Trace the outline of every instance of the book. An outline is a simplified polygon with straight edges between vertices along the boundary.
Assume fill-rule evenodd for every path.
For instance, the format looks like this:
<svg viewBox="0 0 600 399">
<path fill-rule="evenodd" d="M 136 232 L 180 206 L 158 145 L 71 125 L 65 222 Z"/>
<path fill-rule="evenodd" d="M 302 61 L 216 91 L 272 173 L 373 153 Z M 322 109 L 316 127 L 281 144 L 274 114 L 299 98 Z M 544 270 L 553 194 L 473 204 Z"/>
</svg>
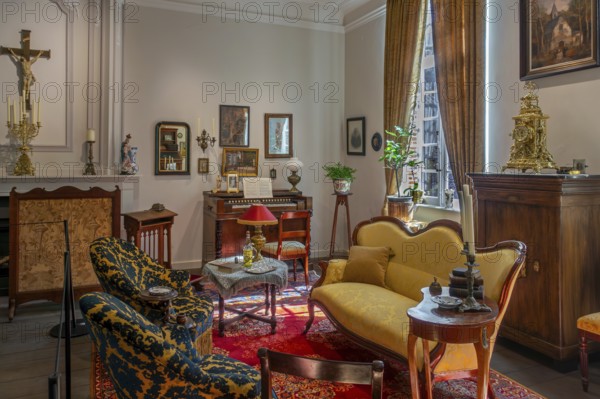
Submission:
<svg viewBox="0 0 600 399">
<path fill-rule="evenodd" d="M 451 286 L 462 287 L 466 288 L 467 286 L 467 278 L 465 277 L 455 276 L 451 274 L 449 276 L 449 285 Z M 480 276 L 474 278 L 474 286 L 478 286 L 483 285 L 483 278 Z"/>
<path fill-rule="evenodd" d="M 451 275 L 459 277 L 466 277 L 467 267 L 458 267 L 453 269 Z M 480 271 L 477 269 L 473 269 L 472 273 L 474 278 L 480 277 Z"/>
<path fill-rule="evenodd" d="M 233 273 L 242 269 L 243 265 L 242 263 L 225 263 L 227 264 L 222 264 L 217 266 L 219 272 L 226 273 Z"/>
<path fill-rule="evenodd" d="M 463 288 L 449 287 L 449 292 L 450 296 L 452 296 L 462 298 L 466 298 L 468 295 L 468 290 L 465 288 Z M 483 285 L 473 289 L 473 297 L 476 299 L 483 299 L 484 294 Z"/>
<path fill-rule="evenodd" d="M 273 197 L 272 186 L 272 180 L 269 178 L 257 178 L 254 177 L 250 178 L 243 178 L 244 198 L 269 198 Z"/>
</svg>

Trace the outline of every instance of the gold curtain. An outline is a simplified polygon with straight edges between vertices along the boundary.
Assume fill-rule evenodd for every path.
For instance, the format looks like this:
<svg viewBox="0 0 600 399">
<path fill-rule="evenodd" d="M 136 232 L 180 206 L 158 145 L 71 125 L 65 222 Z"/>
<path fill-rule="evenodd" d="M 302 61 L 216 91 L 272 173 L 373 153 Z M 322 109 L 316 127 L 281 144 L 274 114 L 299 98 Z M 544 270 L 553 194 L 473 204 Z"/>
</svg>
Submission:
<svg viewBox="0 0 600 399">
<path fill-rule="evenodd" d="M 392 130 L 396 126 L 406 127 L 416 100 L 420 74 L 420 68 L 428 0 L 387 0 L 385 42 L 384 69 L 384 130 Z M 382 214 L 387 215 L 387 195 L 394 195 L 397 191 L 396 183 L 391 169 L 385 169 L 386 194 Z M 384 141 L 388 139 L 384 136 Z"/>
<path fill-rule="evenodd" d="M 434 49 L 436 62 L 436 74 L 441 120 L 448 150 L 450 165 L 458 190 L 467 182 L 467 173 L 483 171 L 484 153 L 484 128 L 485 112 L 484 89 L 485 37 L 485 1 L 474 2 L 467 0 L 432 0 Z"/>
</svg>

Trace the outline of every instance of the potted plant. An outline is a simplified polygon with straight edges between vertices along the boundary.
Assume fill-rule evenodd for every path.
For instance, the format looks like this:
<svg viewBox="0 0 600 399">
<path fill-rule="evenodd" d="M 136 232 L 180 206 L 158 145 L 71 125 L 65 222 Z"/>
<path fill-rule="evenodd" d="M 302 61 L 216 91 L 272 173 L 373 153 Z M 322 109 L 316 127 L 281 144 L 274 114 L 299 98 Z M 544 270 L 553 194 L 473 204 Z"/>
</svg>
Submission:
<svg viewBox="0 0 600 399">
<path fill-rule="evenodd" d="M 397 194 L 388 196 L 388 201 L 393 202 L 408 202 L 412 201 L 413 195 L 418 191 L 418 182 L 414 176 L 414 170 L 422 161 L 417 160 L 417 152 L 411 148 L 411 144 L 414 133 L 412 128 L 408 129 L 396 126 L 394 131 L 386 131 L 387 135 L 391 136 L 391 139 L 386 140 L 386 144 L 383 154 L 379 160 L 385 162 L 385 167 L 393 170 L 396 183 L 398 190 Z M 403 191 L 411 195 L 400 196 L 400 177 L 402 170 L 406 167 L 410 167 L 413 174 L 413 186 Z"/>
<path fill-rule="evenodd" d="M 325 176 L 332 179 L 335 193 L 340 194 L 346 194 L 350 192 L 351 183 L 355 177 L 356 170 L 348 166 L 342 164 L 338 161 L 337 163 L 330 163 L 323 166 L 323 170 L 325 171 Z"/>
</svg>

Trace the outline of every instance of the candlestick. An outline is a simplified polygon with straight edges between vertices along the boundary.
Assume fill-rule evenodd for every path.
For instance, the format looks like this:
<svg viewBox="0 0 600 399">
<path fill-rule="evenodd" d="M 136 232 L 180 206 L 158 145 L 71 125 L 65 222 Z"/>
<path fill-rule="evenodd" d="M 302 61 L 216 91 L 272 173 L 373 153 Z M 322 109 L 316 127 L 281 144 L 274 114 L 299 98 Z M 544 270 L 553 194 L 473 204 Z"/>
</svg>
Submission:
<svg viewBox="0 0 600 399">
<path fill-rule="evenodd" d="M 83 173 L 83 175 L 96 175 L 96 172 L 95 167 L 93 163 L 93 146 L 94 140 L 87 140 L 88 148 L 88 161 L 85 166 Z M 91 129 L 89 129 L 88 132 L 88 137 L 90 132 L 95 132 Z"/>
<path fill-rule="evenodd" d="M 10 124 L 10 117 L 11 119 L 10 110 L 10 98 L 7 97 L 7 123 Z"/>
<path fill-rule="evenodd" d="M 16 105 L 14 101 L 13 100 L 11 106 L 12 112 L 12 116 L 11 120 L 12 124 L 13 125 L 17 123 L 16 112 Z"/>
<path fill-rule="evenodd" d="M 40 101 L 40 97 L 38 95 L 37 100 L 37 123 L 40 124 L 41 124 L 40 113 L 41 105 Z"/>
</svg>

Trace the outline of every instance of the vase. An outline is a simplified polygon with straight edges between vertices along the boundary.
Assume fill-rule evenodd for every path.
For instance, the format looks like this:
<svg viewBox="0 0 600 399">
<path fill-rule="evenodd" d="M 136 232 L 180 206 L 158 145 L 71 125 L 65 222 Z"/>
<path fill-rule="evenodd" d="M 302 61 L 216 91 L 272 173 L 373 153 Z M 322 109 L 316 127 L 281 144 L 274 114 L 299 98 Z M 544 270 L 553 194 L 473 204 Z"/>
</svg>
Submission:
<svg viewBox="0 0 600 399">
<path fill-rule="evenodd" d="M 412 198 L 412 196 L 387 196 L 388 204 L 388 215 L 395 217 L 405 222 L 410 222 L 412 219 L 412 212 L 414 205 Z"/>
<path fill-rule="evenodd" d="M 345 195 L 349 193 L 350 192 L 351 184 L 351 180 L 347 179 L 333 179 L 333 184 L 334 190 L 336 194 Z"/>
</svg>

